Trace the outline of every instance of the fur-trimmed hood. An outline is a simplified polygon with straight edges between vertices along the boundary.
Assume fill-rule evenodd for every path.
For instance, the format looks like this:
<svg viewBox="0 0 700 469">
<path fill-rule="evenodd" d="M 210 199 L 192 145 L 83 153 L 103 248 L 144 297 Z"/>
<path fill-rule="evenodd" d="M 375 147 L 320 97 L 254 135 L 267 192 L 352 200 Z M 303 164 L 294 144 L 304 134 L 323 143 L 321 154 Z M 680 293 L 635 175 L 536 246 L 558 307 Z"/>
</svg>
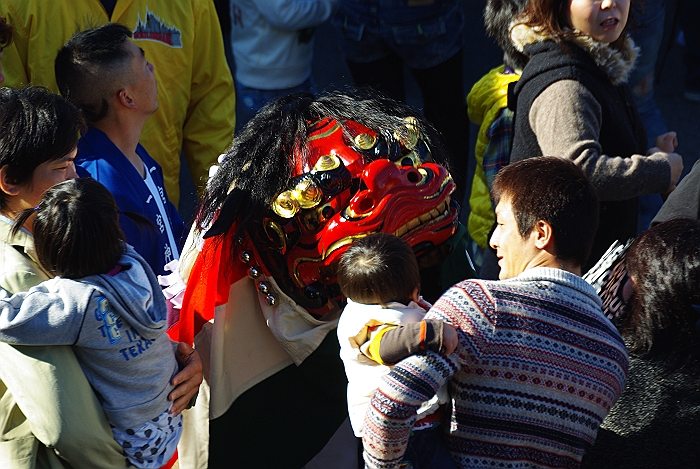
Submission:
<svg viewBox="0 0 700 469">
<path fill-rule="evenodd" d="M 639 49 L 625 32 L 621 39 L 612 44 L 608 44 L 597 41 L 589 36 L 579 32 L 571 41 L 577 45 L 587 51 L 593 58 L 598 67 L 605 72 L 615 86 L 627 81 L 630 73 L 634 66 Z M 551 38 L 537 29 L 522 23 L 516 23 L 511 28 L 511 39 L 516 48 L 527 55 L 525 47 L 530 44 L 544 41 Z"/>
</svg>

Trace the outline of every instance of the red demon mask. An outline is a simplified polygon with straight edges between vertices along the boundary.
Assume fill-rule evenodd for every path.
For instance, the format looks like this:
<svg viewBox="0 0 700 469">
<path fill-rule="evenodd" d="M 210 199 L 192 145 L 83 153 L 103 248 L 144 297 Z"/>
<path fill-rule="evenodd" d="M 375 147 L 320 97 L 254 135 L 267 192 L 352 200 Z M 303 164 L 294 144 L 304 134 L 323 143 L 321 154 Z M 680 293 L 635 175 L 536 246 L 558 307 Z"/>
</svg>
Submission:
<svg viewBox="0 0 700 469">
<path fill-rule="evenodd" d="M 298 162 L 291 187 L 277 196 L 268 214 L 262 217 L 262 225 L 244 243 L 243 255 L 262 265 L 251 266 L 250 277 L 258 277 L 261 268 L 264 274 L 274 277 L 281 289 L 315 316 L 321 318 L 336 312 L 344 298 L 337 284 L 335 272 L 337 263 L 349 245 L 358 239 L 379 232 L 393 233 L 407 241 L 419 257 L 447 240 L 456 230 L 458 207 L 449 199 L 455 185 L 448 171 L 442 166 L 432 161 L 430 150 L 417 129 L 417 122 L 410 117 L 395 130 L 393 139 L 389 143 L 380 135 L 357 122 L 345 121 L 343 126 L 329 118 L 318 121 L 308 135 L 306 165 Z M 273 302 L 275 296 L 268 296 L 268 301 Z"/>
</svg>

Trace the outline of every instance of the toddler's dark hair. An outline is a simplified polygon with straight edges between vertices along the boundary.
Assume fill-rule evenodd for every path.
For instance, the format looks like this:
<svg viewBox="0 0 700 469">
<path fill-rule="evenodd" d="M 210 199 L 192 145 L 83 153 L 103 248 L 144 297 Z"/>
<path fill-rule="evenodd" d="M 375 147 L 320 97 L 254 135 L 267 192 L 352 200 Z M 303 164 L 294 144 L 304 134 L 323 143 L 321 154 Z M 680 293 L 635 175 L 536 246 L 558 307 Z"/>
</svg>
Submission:
<svg viewBox="0 0 700 469">
<path fill-rule="evenodd" d="M 420 288 L 420 273 L 416 258 L 410 245 L 396 236 L 385 233 L 378 233 L 359 240 L 347 250 L 340 260 L 337 274 L 340 287 L 345 296 L 358 303 L 387 305 L 392 302 L 408 304 L 415 289 Z"/>
<path fill-rule="evenodd" d="M 38 260 L 48 273 L 70 279 L 77 279 L 92 275 L 107 273 L 116 265 L 125 250 L 125 237 L 119 225 L 119 209 L 111 193 L 102 184 L 91 178 L 82 178 L 62 182 L 47 190 L 36 208 L 22 211 L 15 221 L 12 233 L 16 233 L 32 214 L 36 214 L 33 224 L 34 243 Z"/>
</svg>

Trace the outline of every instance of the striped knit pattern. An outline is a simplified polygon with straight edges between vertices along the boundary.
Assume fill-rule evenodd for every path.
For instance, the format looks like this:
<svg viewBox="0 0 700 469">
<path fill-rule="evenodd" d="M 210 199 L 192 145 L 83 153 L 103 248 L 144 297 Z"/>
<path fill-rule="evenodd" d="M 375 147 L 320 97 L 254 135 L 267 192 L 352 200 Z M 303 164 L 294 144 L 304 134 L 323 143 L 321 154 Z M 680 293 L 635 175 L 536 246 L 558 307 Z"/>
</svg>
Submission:
<svg viewBox="0 0 700 469">
<path fill-rule="evenodd" d="M 534 268 L 507 282 L 465 281 L 454 286 L 440 298 L 425 317 L 447 320 L 457 326 L 460 333 L 455 362 L 435 354 L 412 357 L 396 366 L 384 380 L 372 402 L 365 421 L 365 460 L 369 468 L 397 468 L 407 442 L 417 406 L 434 392 L 455 366 L 462 366 L 450 382 L 453 406 L 447 445 L 460 468 L 578 468 L 584 453 L 594 442 L 599 426 L 621 393 L 626 379 L 628 355 L 619 333 L 601 311 L 600 301 L 591 286 L 579 277 L 558 269 Z"/>
</svg>

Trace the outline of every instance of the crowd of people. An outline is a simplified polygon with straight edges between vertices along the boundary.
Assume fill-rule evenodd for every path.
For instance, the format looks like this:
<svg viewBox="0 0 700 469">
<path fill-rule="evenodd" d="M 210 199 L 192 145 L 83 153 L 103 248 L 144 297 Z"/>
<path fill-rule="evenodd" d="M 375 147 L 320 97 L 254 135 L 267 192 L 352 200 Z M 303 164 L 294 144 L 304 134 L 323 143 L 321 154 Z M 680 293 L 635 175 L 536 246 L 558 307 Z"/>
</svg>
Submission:
<svg viewBox="0 0 700 469">
<path fill-rule="evenodd" d="M 464 15 L 457 0 L 229 0 L 230 38 L 222 33 L 214 1 L 0 0 L 0 401 L 0 466 L 15 469 L 122 468 L 487 468 L 688 467 L 700 464 L 695 435 L 700 407 L 700 163 L 679 183 L 683 167 L 676 134 L 662 126 L 646 79 L 661 42 L 642 35 L 641 56 L 633 29 L 657 31 L 651 19 L 663 14 L 634 0 L 485 0 L 485 28 L 503 50 L 503 62 L 478 81 L 467 96 L 462 88 Z M 356 89 L 318 94 L 311 72 L 315 28 L 326 20 L 337 28 Z M 199 204 L 190 227 L 179 214 L 181 161 L 189 165 Z M 687 54 L 686 99 L 697 101 L 697 32 L 683 22 Z M 404 66 L 414 75 L 423 96 L 423 113 L 405 104 Z M 479 126 L 474 179 L 467 181 L 468 119 Z M 459 210 L 469 210 L 467 227 L 460 223 Z M 470 187 L 469 207 L 459 207 Z"/>
</svg>

